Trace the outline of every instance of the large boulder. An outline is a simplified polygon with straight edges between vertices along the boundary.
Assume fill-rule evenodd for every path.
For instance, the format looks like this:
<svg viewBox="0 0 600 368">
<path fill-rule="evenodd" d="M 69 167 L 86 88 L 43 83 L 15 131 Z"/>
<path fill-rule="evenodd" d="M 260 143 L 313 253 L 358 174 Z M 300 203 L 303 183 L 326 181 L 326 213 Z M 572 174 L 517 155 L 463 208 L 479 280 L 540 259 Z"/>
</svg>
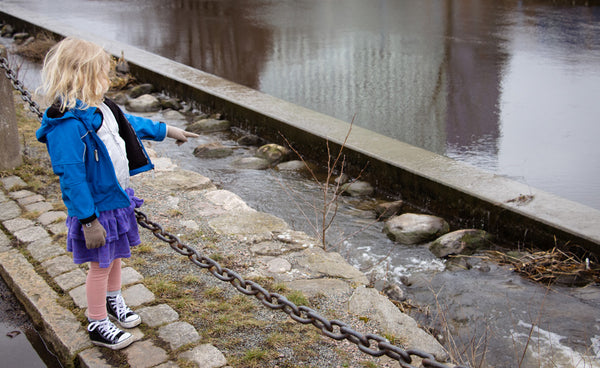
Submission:
<svg viewBox="0 0 600 368">
<path fill-rule="evenodd" d="M 258 148 L 258 149 L 255 155 L 256 157 L 267 160 L 271 165 L 275 165 L 280 162 L 284 160 L 289 154 L 290 150 L 280 145 L 274 144 L 267 144 Z"/>
<path fill-rule="evenodd" d="M 240 157 L 231 162 L 231 165 L 236 168 L 242 169 L 263 170 L 269 168 L 270 164 L 268 160 L 262 158 L 256 157 Z"/>
<path fill-rule="evenodd" d="M 237 138 L 237 143 L 241 145 L 250 146 L 260 146 L 266 144 L 266 140 L 262 138 L 257 135 L 253 134 L 246 134 L 238 139 Z"/>
<path fill-rule="evenodd" d="M 149 94 L 153 92 L 154 88 L 152 84 L 146 83 L 142 84 L 132 87 L 129 93 L 130 97 L 130 98 L 134 99 L 143 95 Z"/>
<path fill-rule="evenodd" d="M 447 353 L 440 343 L 432 336 L 419 327 L 416 321 L 411 317 L 401 312 L 386 296 L 381 295 L 376 289 L 358 286 L 349 301 L 348 308 L 349 313 L 366 318 L 376 324 L 380 330 L 393 335 L 403 337 L 402 345 L 410 349 L 417 349 L 428 352 L 434 356 L 437 361 L 442 362 L 447 361 L 449 357 Z M 419 362 L 415 361 L 413 366 L 420 366 Z"/>
<path fill-rule="evenodd" d="M 293 160 L 291 161 L 281 162 L 274 168 L 280 171 L 297 171 L 308 170 L 307 165 L 304 161 L 298 160 Z"/>
<path fill-rule="evenodd" d="M 186 130 L 199 134 L 202 133 L 207 133 L 225 131 L 229 130 L 231 126 L 230 122 L 226 120 L 221 120 L 209 118 L 207 119 L 201 119 L 194 122 L 188 126 Z"/>
<path fill-rule="evenodd" d="M 369 183 L 364 181 L 354 181 L 349 183 L 344 184 L 340 187 L 340 191 L 344 194 L 347 194 L 354 197 L 369 196 L 373 194 L 374 190 L 373 186 Z"/>
<path fill-rule="evenodd" d="M 449 232 L 449 224 L 443 219 L 439 217 L 430 215 L 406 213 L 399 216 L 394 216 L 385 222 L 383 230 L 391 240 L 408 245 L 425 243 L 433 240 Z"/>
<path fill-rule="evenodd" d="M 196 157 L 203 158 L 222 158 L 227 157 L 233 154 L 233 148 L 225 146 L 219 142 L 210 142 L 212 143 L 203 144 L 198 146 L 194 149 L 193 153 Z"/>
<path fill-rule="evenodd" d="M 375 210 L 378 219 L 383 221 L 397 215 L 402 211 L 403 203 L 402 199 L 397 201 L 380 203 L 376 205 Z"/>
<path fill-rule="evenodd" d="M 452 255 L 463 254 L 467 255 L 472 254 L 477 250 L 489 246 L 489 242 L 492 240 L 492 236 L 484 230 L 472 229 L 464 229 L 445 234 L 434 241 L 429 248 L 432 253 L 438 257 L 443 258 Z"/>
<path fill-rule="evenodd" d="M 154 96 L 149 94 L 144 94 L 144 95 L 128 100 L 125 104 L 126 109 L 131 112 L 155 112 L 160 111 L 161 107 L 160 101 Z"/>
</svg>

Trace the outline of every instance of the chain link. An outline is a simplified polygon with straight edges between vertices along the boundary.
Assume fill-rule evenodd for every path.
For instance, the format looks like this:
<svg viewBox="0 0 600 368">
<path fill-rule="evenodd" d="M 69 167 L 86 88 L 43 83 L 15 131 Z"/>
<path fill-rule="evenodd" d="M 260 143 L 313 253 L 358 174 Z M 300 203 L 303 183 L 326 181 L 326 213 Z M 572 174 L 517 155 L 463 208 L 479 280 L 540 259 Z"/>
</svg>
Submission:
<svg viewBox="0 0 600 368">
<path fill-rule="evenodd" d="M 43 116 L 39 106 L 33 99 L 29 91 L 25 88 L 23 84 L 17 77 L 15 71 L 10 68 L 8 60 L 4 57 L 0 57 L 0 67 L 5 70 L 5 75 L 11 82 L 13 86 L 17 91 L 21 93 L 21 97 L 23 101 L 27 102 L 30 111 L 37 115 L 37 117 L 41 120 Z"/>
<path fill-rule="evenodd" d="M 228 282 L 236 289 L 246 295 L 253 296 L 268 308 L 285 312 L 293 320 L 302 324 L 311 324 L 321 331 L 324 335 L 336 340 L 347 340 L 357 345 L 360 351 L 375 357 L 385 355 L 399 362 L 403 368 L 417 368 L 409 364 L 412 362 L 411 354 L 422 358 L 422 365 L 427 368 L 448 368 L 447 366 L 437 362 L 432 355 L 415 349 L 404 350 L 397 346 L 391 344 L 386 338 L 373 334 L 364 335 L 354 330 L 344 322 L 336 320 L 329 320 L 320 315 L 317 311 L 305 306 L 298 306 L 282 295 L 268 291 L 254 281 L 246 280 L 236 272 L 228 268 L 223 268 L 219 263 L 212 259 L 201 255 L 193 248 L 181 242 L 178 237 L 164 230 L 161 225 L 149 220 L 145 213 L 135 210 L 137 221 L 140 226 L 151 231 L 155 237 L 169 244 L 173 250 L 189 258 L 191 262 L 202 268 L 207 270 L 221 281 Z M 10 67 L 8 61 L 5 57 L 0 57 L 0 65 L 5 71 L 6 77 L 11 81 L 14 88 L 21 93 L 23 100 L 28 103 L 29 108 L 41 120 L 43 116 L 38 105 Z M 455 366 L 455 368 L 467 368 L 460 366 Z"/>
</svg>

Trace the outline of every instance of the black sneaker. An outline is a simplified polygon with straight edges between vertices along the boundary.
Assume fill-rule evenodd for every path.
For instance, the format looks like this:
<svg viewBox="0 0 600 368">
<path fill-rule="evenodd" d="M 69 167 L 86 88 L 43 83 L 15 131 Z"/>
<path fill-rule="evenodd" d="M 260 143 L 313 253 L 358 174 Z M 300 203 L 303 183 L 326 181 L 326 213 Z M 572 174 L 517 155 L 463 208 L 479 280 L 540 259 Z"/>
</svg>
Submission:
<svg viewBox="0 0 600 368">
<path fill-rule="evenodd" d="M 123 328 L 133 328 L 141 323 L 141 319 L 139 315 L 135 313 L 126 305 L 122 296 L 120 294 L 114 297 L 107 296 L 106 303 L 108 316 L 112 319 L 116 320 Z"/>
<path fill-rule="evenodd" d="M 127 332 L 125 332 L 119 329 L 107 318 L 100 321 L 94 321 L 89 324 L 87 329 L 91 340 L 94 345 L 102 346 L 114 350 L 118 350 L 126 347 L 133 342 L 133 335 Z"/>
</svg>

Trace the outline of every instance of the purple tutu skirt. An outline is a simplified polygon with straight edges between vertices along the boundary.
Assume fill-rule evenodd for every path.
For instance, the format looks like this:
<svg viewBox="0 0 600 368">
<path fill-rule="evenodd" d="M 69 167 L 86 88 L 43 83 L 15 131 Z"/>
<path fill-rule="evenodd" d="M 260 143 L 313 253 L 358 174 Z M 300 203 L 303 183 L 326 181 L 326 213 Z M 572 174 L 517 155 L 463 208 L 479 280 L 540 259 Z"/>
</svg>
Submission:
<svg viewBox="0 0 600 368">
<path fill-rule="evenodd" d="M 92 249 L 87 249 L 83 233 L 82 226 L 79 222 L 77 217 L 71 216 L 67 217 L 66 224 L 68 229 L 67 238 L 67 251 L 72 252 L 74 263 L 79 264 L 90 262 L 98 262 L 101 268 L 108 268 L 114 259 L 121 258 L 129 258 L 131 255 L 130 247 L 141 244 L 134 209 L 139 207 L 143 204 L 143 200 L 134 196 L 134 190 L 128 187 L 125 192 L 129 195 L 130 201 L 130 207 L 100 212 L 98 219 L 101 224 L 107 232 L 106 240 L 106 244 L 100 248 Z"/>
</svg>

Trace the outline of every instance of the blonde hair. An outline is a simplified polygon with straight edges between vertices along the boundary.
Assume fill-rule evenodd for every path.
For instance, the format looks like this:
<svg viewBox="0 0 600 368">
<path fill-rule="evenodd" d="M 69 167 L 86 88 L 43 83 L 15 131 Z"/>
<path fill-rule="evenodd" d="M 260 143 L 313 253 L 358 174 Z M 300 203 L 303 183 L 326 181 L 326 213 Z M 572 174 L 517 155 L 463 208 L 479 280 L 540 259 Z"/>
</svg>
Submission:
<svg viewBox="0 0 600 368">
<path fill-rule="evenodd" d="M 49 104 L 59 101 L 61 111 L 74 108 L 79 100 L 85 104 L 80 108 L 86 108 L 90 106 L 100 106 L 110 83 L 109 77 L 111 57 L 103 48 L 91 42 L 71 37 L 67 37 L 51 48 L 45 57 L 42 70 L 42 84 L 41 88 L 45 94 L 45 100 Z"/>
</svg>

